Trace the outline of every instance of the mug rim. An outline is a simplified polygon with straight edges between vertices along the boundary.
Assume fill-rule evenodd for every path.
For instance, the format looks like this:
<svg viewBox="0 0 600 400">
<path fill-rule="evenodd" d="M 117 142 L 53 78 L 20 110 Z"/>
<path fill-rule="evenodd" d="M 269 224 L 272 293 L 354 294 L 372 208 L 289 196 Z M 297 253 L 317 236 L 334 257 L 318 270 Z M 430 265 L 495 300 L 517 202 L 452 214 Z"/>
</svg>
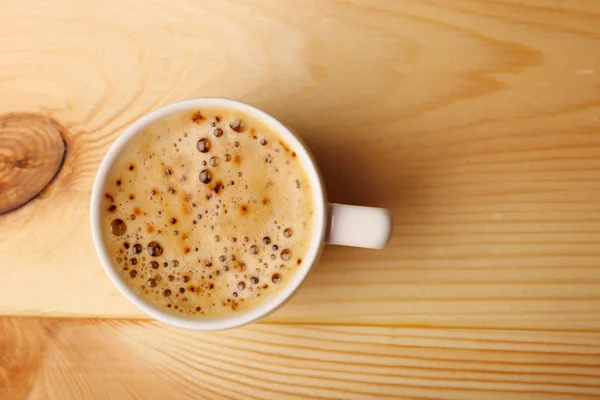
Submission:
<svg viewBox="0 0 600 400">
<path fill-rule="evenodd" d="M 224 98 L 203 97 L 184 100 L 165 105 L 137 119 L 127 127 L 111 145 L 103 158 L 94 180 L 90 204 L 90 217 L 92 236 L 95 249 L 104 270 L 113 284 L 123 296 L 145 313 L 153 318 L 173 326 L 189 329 L 210 331 L 228 329 L 248 324 L 267 316 L 288 301 L 301 285 L 317 261 L 324 245 L 327 225 L 327 199 L 322 177 L 314 158 L 304 143 L 291 131 L 271 115 L 255 107 L 240 101 Z M 136 293 L 124 280 L 110 259 L 102 236 L 100 208 L 104 186 L 110 169 L 122 151 L 132 139 L 153 123 L 172 114 L 188 110 L 203 108 L 227 108 L 249 114 L 268 126 L 296 152 L 310 181 L 315 208 L 313 218 L 314 227 L 308 252 L 303 258 L 301 266 L 293 275 L 292 281 L 259 305 L 240 314 L 221 317 L 206 317 L 198 318 L 176 315 L 149 303 Z"/>
</svg>

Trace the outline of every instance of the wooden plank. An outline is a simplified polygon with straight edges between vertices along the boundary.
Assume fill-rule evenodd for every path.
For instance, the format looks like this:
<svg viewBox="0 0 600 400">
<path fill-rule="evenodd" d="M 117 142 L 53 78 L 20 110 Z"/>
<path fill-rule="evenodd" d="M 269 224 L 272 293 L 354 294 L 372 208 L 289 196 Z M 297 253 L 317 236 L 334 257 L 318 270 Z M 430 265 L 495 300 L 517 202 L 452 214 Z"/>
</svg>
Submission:
<svg viewBox="0 0 600 400">
<path fill-rule="evenodd" d="M 11 0 L 3 2 L 0 25 L 0 121 L 12 112 L 39 113 L 64 126 L 68 157 L 56 180 L 40 198 L 0 218 L 0 314 L 23 315 L 141 317 L 141 313 L 123 299 L 105 277 L 93 251 L 88 224 L 88 198 L 96 169 L 105 151 L 121 130 L 139 116 L 165 103 L 196 96 L 226 96 L 248 101 L 270 112 L 297 131 L 313 149 L 322 168 L 332 201 L 389 207 L 395 216 L 395 233 L 388 249 L 379 252 L 328 247 L 321 263 L 296 298 L 272 317 L 272 321 L 592 330 L 600 329 L 600 57 L 600 2 L 583 0 L 497 1 L 464 0 L 332 1 L 273 2 L 269 1 L 69 1 Z M 2 168 L 16 168 L 19 160 L 2 161 Z"/>
<path fill-rule="evenodd" d="M 172 329 L 158 323 L 110 320 L 0 318 L 0 399 L 60 399 L 107 398 L 130 399 L 277 398 L 362 399 L 366 398 L 457 399 L 574 399 L 600 397 L 600 333 L 558 333 L 544 332 L 449 330 L 378 327 L 287 325 L 260 324 L 221 333 L 202 333 Z"/>
</svg>

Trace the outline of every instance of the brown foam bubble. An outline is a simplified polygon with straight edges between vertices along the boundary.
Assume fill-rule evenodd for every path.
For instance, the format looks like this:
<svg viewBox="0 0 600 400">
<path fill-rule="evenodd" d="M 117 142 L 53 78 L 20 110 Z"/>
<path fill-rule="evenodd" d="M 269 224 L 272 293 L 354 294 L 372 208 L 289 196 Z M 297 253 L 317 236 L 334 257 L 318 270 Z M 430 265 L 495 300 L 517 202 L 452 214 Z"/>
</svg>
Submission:
<svg viewBox="0 0 600 400">
<path fill-rule="evenodd" d="M 195 123 L 200 123 L 203 119 L 204 121 L 204 117 L 200 111 L 198 111 L 194 113 L 192 117 L 192 121 Z"/>
<path fill-rule="evenodd" d="M 110 224 L 110 231 L 113 235 L 117 236 L 121 236 L 126 233 L 127 227 L 124 221 L 120 219 L 114 219 Z"/>
<path fill-rule="evenodd" d="M 281 259 L 285 261 L 289 261 L 291 259 L 292 255 L 291 250 L 287 249 L 283 249 L 281 253 Z"/>
<path fill-rule="evenodd" d="M 208 184 L 210 183 L 212 179 L 212 175 L 209 170 L 205 169 L 206 170 L 202 170 L 199 175 L 200 182 L 205 183 L 203 184 Z"/>
<path fill-rule="evenodd" d="M 208 138 L 201 138 L 197 143 L 197 148 L 201 153 L 205 153 L 209 152 L 211 148 L 211 144 Z"/>
<path fill-rule="evenodd" d="M 154 257 L 158 257 L 162 255 L 163 251 L 163 249 L 161 245 L 157 242 L 153 241 L 148 244 L 147 250 L 148 249 L 149 254 Z"/>
<path fill-rule="evenodd" d="M 239 119 L 235 119 L 230 125 L 231 129 L 238 133 L 244 131 L 245 129 L 244 123 Z"/>
</svg>

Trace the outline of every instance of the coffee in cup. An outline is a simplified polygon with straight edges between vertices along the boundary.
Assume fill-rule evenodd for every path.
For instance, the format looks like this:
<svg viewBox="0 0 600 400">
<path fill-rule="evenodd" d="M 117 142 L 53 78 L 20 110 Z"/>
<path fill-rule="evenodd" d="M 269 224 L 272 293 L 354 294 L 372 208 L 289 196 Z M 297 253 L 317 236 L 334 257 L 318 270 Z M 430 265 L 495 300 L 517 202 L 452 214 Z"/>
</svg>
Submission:
<svg viewBox="0 0 600 400">
<path fill-rule="evenodd" d="M 311 183 L 297 154 L 274 130 L 252 115 L 239 110 L 207 107 L 198 109 L 186 109 L 154 121 L 127 143 L 116 157 L 107 173 L 102 193 L 100 224 L 107 255 L 123 280 L 143 300 L 157 308 L 179 315 L 198 318 L 227 316 L 243 312 L 256 307 L 277 293 L 291 281 L 310 248 L 313 235 L 315 206 Z"/>
</svg>

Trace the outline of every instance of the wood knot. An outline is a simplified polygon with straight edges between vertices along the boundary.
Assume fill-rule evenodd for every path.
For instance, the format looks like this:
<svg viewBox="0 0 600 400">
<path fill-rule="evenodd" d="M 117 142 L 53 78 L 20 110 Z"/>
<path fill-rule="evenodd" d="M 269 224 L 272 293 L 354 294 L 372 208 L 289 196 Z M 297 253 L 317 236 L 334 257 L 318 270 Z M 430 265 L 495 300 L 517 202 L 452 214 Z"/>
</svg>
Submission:
<svg viewBox="0 0 600 400">
<path fill-rule="evenodd" d="M 50 118 L 41 115 L 24 113 L 14 113 L 0 116 L 0 215 L 18 208 L 38 196 L 55 178 L 63 165 L 67 147 L 63 137 L 64 129 L 55 121 Z"/>
</svg>

